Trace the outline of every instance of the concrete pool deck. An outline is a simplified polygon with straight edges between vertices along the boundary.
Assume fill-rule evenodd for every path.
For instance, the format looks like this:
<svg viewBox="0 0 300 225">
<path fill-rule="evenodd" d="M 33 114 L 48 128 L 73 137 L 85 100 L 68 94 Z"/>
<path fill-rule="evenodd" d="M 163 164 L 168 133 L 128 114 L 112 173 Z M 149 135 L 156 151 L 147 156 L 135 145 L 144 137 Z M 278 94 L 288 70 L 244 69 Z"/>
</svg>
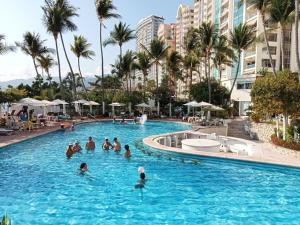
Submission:
<svg viewBox="0 0 300 225">
<path fill-rule="evenodd" d="M 252 156 L 240 155 L 235 153 L 213 152 L 204 152 L 189 150 L 189 151 L 178 148 L 164 146 L 154 141 L 155 138 L 172 134 L 171 132 L 166 134 L 156 135 L 144 138 L 143 140 L 144 144 L 145 144 L 156 149 L 178 153 L 209 157 L 214 157 L 226 159 L 239 160 L 253 162 L 273 164 L 279 165 L 290 166 L 300 168 L 300 152 L 282 148 L 274 145 L 270 143 L 266 143 L 241 139 L 233 138 L 251 144 L 254 150 Z M 53 132 L 60 130 L 60 122 L 56 125 L 51 127 L 47 127 L 35 130 L 29 131 L 22 131 L 10 136 L 0 136 L 0 148 L 17 143 L 40 136 Z M 109 121 L 112 119 L 97 119 L 93 120 L 75 120 L 76 125 L 84 123 L 89 123 L 105 121 Z M 156 121 L 177 122 L 179 123 L 186 124 L 188 123 L 172 120 L 153 120 Z M 190 131 L 180 131 L 183 132 L 193 132 L 197 133 L 197 131 Z M 198 132 L 200 134 L 204 133 Z"/>
<path fill-rule="evenodd" d="M 143 139 L 143 143 L 153 148 L 160 150 L 166 151 L 183 154 L 187 154 L 199 156 L 209 157 L 213 157 L 227 159 L 245 161 L 259 163 L 276 164 L 274 165 L 290 166 L 300 168 L 300 152 L 282 148 L 269 143 L 260 142 L 256 141 L 251 141 L 237 138 L 229 137 L 233 139 L 241 141 L 251 146 L 253 150 L 253 154 L 251 156 L 247 155 L 241 155 L 236 153 L 214 152 L 208 152 L 196 150 L 184 150 L 180 148 L 171 147 L 159 144 L 156 139 L 163 136 L 173 135 L 177 133 L 192 132 L 190 133 L 196 134 L 203 135 L 203 133 L 189 130 L 188 131 L 184 131 L 172 133 L 168 133 L 160 135 L 154 135 Z"/>
</svg>

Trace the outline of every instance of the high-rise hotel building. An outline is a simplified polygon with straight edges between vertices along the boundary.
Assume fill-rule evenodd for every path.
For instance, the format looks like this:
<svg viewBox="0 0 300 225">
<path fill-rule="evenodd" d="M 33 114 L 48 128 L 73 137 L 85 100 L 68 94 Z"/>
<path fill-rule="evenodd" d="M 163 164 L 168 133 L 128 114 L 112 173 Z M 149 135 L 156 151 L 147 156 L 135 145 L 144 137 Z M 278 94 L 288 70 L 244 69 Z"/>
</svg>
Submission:
<svg viewBox="0 0 300 225">
<path fill-rule="evenodd" d="M 193 27 L 198 28 L 204 22 L 209 22 L 213 23 L 220 33 L 229 37 L 231 30 L 241 23 L 250 25 L 257 36 L 263 34 L 263 29 L 261 17 L 259 13 L 254 7 L 245 0 L 241 4 L 241 0 L 194 0 L 193 6 L 187 6 L 179 5 L 176 20 L 177 21 L 176 50 L 183 55 L 185 53 L 182 47 L 183 39 L 187 32 L 188 28 Z M 265 68 L 271 71 L 271 67 L 265 42 L 257 42 L 254 46 L 243 52 L 239 71 L 237 81 L 233 90 L 232 98 L 235 102 L 235 107 L 237 107 L 240 115 L 244 115 L 246 110 L 251 102 L 250 93 L 252 85 L 258 75 L 260 70 Z M 280 64 L 280 45 L 281 35 L 279 31 L 275 29 L 268 29 L 268 39 L 273 62 L 278 71 Z M 291 29 L 286 28 L 284 32 L 284 63 L 283 67 L 292 69 L 292 71 L 296 69 L 295 65 L 295 60 L 291 55 Z M 229 89 L 231 88 L 237 69 L 237 65 L 235 62 L 233 66 L 224 66 L 222 72 L 221 83 Z M 181 82 L 178 88 L 178 96 L 182 95 L 181 93 L 186 90 L 185 84 Z M 212 69 L 211 76 L 218 79 L 218 74 L 216 69 Z M 193 80 L 197 83 L 197 78 Z M 266 25 L 268 28 L 268 21 Z"/>
<path fill-rule="evenodd" d="M 164 18 L 158 16 L 152 15 L 149 16 L 140 20 L 137 25 L 136 32 L 136 51 L 139 52 L 144 52 L 145 48 L 150 49 L 150 45 L 151 41 L 157 38 L 158 38 L 158 30 L 160 25 L 164 22 Z M 153 66 L 149 69 L 148 78 L 148 80 L 156 80 L 156 76 L 155 72 L 156 70 L 155 65 L 151 65 Z M 142 78 L 143 78 L 142 74 L 140 71 L 136 71 L 136 72 L 135 76 L 140 78 L 140 80 L 136 82 L 135 86 L 139 85 L 138 84 L 138 83 L 142 84 L 143 82 Z M 159 79 L 159 83 L 160 81 L 162 79 Z"/>
</svg>

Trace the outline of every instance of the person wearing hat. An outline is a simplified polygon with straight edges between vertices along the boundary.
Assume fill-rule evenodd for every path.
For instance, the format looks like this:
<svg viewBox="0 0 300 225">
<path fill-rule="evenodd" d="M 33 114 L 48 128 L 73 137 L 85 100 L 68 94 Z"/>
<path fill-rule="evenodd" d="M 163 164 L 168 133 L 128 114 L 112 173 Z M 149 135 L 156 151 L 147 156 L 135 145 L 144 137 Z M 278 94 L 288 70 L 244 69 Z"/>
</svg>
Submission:
<svg viewBox="0 0 300 225">
<path fill-rule="evenodd" d="M 102 149 L 104 150 L 108 150 L 113 147 L 111 143 L 110 143 L 108 138 L 106 137 L 102 145 Z"/>
<path fill-rule="evenodd" d="M 74 153 L 79 152 L 82 150 L 82 149 L 78 140 L 75 141 L 75 146 L 73 147 L 73 151 Z"/>
<path fill-rule="evenodd" d="M 73 143 L 69 143 L 68 147 L 66 151 L 66 156 L 67 158 L 71 158 L 74 153 L 73 150 Z"/>
</svg>

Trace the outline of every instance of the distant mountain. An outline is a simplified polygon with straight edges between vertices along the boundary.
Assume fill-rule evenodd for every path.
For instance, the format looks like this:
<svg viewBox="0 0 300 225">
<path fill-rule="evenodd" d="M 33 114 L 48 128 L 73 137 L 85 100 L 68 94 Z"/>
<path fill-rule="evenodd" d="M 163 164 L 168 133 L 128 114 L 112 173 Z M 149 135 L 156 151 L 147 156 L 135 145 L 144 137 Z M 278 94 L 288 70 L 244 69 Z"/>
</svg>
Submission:
<svg viewBox="0 0 300 225">
<path fill-rule="evenodd" d="M 31 85 L 34 79 L 32 78 L 28 78 L 30 79 L 18 79 L 6 81 L 0 81 L 0 87 L 3 89 L 7 87 L 8 85 L 17 86 L 22 83 L 25 85 L 27 85 L 25 84 Z M 85 83 L 88 88 L 90 86 L 89 83 L 90 82 L 95 82 L 96 78 L 94 77 L 85 77 Z M 59 82 L 59 78 L 57 77 L 53 77 L 53 81 Z"/>
</svg>

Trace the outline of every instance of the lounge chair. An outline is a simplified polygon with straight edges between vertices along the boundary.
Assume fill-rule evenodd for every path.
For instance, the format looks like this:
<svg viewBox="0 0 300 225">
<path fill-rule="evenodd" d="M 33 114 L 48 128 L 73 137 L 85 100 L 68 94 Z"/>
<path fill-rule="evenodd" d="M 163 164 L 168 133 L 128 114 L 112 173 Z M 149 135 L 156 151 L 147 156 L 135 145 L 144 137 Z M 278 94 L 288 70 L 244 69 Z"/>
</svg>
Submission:
<svg viewBox="0 0 300 225">
<path fill-rule="evenodd" d="M 2 128 L 0 128 L 0 135 L 9 135 L 13 134 L 14 130 Z"/>
</svg>

